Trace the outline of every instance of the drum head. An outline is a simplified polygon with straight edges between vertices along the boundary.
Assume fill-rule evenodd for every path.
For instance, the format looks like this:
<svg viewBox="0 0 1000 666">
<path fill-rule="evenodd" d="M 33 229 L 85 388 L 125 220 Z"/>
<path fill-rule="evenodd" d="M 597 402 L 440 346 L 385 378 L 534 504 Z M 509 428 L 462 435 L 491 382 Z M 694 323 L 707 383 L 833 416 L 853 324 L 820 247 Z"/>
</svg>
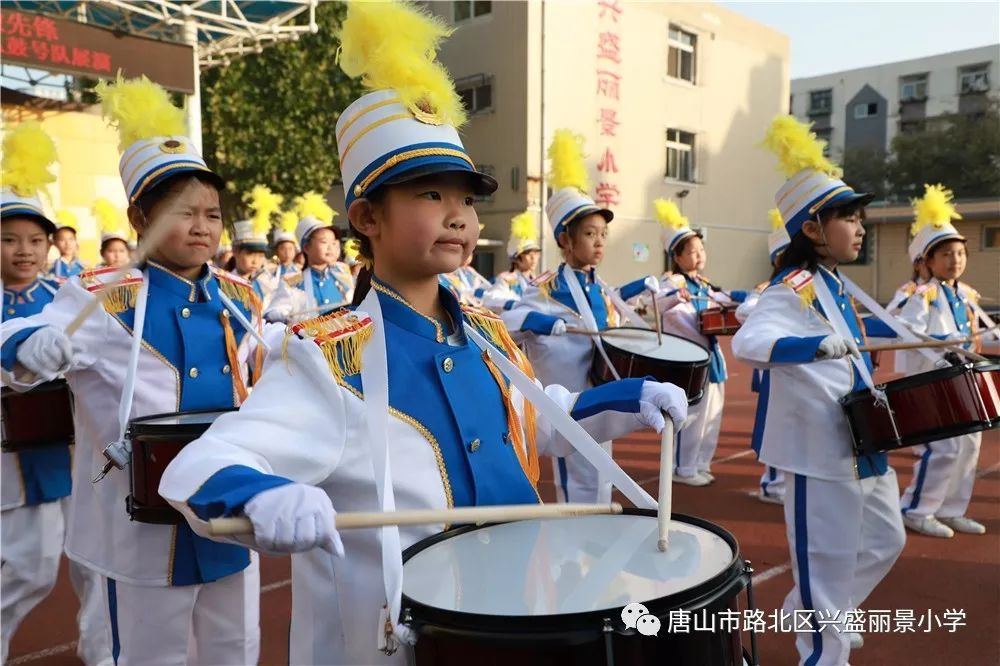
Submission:
<svg viewBox="0 0 1000 666">
<path fill-rule="evenodd" d="M 199 435 L 205 432 L 214 422 L 218 416 L 238 410 L 234 408 L 226 410 L 208 410 L 185 412 L 169 413 L 146 416 L 132 420 L 129 425 L 130 436 Z"/>
<path fill-rule="evenodd" d="M 612 334 L 607 335 L 602 338 L 607 345 L 628 352 L 646 357 L 669 362 L 692 363 L 696 364 L 709 362 L 709 352 L 699 344 L 678 336 L 666 333 L 662 333 L 662 344 L 660 344 L 656 331 L 636 328 L 616 328 Z"/>
<path fill-rule="evenodd" d="M 728 578 L 739 551 L 730 534 L 706 521 L 679 516 L 670 525 L 668 552 L 662 554 L 657 548 L 657 521 L 654 513 L 634 511 L 623 515 L 583 516 L 569 519 L 524 521 L 457 530 L 438 535 L 409 548 L 404 566 L 404 597 L 416 604 L 452 613 L 500 616 L 513 620 L 592 613 L 620 615 L 622 607 L 633 602 L 647 603 L 658 600 L 676 603 L 704 596 L 708 590 L 719 586 L 719 577 Z"/>
</svg>

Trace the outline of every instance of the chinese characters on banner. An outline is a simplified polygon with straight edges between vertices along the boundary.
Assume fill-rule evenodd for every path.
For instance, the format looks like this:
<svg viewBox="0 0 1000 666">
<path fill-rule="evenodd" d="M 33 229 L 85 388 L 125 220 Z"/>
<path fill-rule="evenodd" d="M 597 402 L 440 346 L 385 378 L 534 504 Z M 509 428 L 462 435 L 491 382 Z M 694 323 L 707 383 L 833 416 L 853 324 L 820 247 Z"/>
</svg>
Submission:
<svg viewBox="0 0 1000 666">
<path fill-rule="evenodd" d="M 6 10 L 0 19 L 0 33 L 2 37 L 0 44 L 0 57 L 22 61 L 28 61 L 41 67 L 48 65 L 62 66 L 97 73 L 112 73 L 112 59 L 110 53 L 100 50 L 69 46 L 61 41 L 59 31 L 55 20 L 42 16 Z"/>
<path fill-rule="evenodd" d="M 598 0 L 597 52 L 596 65 L 596 92 L 598 104 L 598 176 L 593 199 L 602 207 L 613 208 L 620 204 L 620 192 L 618 182 L 619 166 L 616 159 L 617 134 L 620 123 L 618 116 L 620 108 L 620 87 L 623 76 L 621 41 L 621 23 L 623 11 L 621 0 Z"/>
</svg>

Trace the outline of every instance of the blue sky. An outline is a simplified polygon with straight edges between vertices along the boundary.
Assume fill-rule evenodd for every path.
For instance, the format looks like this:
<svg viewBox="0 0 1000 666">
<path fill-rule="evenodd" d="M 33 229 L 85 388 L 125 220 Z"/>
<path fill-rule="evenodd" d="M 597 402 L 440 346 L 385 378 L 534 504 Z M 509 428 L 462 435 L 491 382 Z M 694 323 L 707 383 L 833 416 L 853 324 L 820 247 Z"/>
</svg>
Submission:
<svg viewBox="0 0 1000 666">
<path fill-rule="evenodd" d="M 724 6 L 789 35 L 791 54 L 791 78 L 798 78 L 1000 43 L 1000 2 L 994 0 L 987 2 L 752 2 L 740 1 L 719 3 Z"/>
</svg>

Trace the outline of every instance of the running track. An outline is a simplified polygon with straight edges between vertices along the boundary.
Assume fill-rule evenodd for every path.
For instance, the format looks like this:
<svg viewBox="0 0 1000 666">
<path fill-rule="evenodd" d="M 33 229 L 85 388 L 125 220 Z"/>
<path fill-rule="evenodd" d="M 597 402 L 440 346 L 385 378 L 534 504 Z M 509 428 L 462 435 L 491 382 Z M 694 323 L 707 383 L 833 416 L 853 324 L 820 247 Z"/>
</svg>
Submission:
<svg viewBox="0 0 1000 666">
<path fill-rule="evenodd" d="M 1000 663 L 1000 431 L 994 430 L 984 437 L 975 492 L 969 514 L 987 525 L 987 536 L 958 535 L 952 540 L 941 540 L 908 533 L 908 543 L 896 566 L 863 606 L 868 609 L 913 609 L 917 618 L 929 609 L 939 614 L 946 609 L 964 608 L 968 625 L 951 634 L 942 628 L 929 632 L 867 634 L 864 648 L 851 654 L 853 666 L 919 664 L 923 666 L 992 666 Z M 705 488 L 674 486 L 674 510 L 710 519 L 731 531 L 738 539 L 744 556 L 754 562 L 756 603 L 766 614 L 779 607 L 792 582 L 781 507 L 761 503 L 752 498 L 761 469 L 748 449 L 755 397 L 749 390 L 750 370 L 730 360 L 730 373 L 722 432 L 713 470 L 718 481 Z M 13 640 L 10 663 L 37 666 L 67 666 L 80 663 L 75 656 L 77 601 L 71 590 L 64 565 L 56 591 L 29 615 Z M 287 636 L 291 595 L 287 559 L 264 558 L 262 562 L 262 665 L 287 664 Z M 657 488 L 658 438 L 646 433 L 615 443 L 616 460 L 655 497 Z M 794 635 L 765 633 L 759 640 L 761 663 L 767 666 L 795 665 Z M 911 481 L 914 457 L 906 451 L 890 456 L 903 487 Z M 548 474 L 541 494 L 549 501 L 554 497 Z"/>
</svg>

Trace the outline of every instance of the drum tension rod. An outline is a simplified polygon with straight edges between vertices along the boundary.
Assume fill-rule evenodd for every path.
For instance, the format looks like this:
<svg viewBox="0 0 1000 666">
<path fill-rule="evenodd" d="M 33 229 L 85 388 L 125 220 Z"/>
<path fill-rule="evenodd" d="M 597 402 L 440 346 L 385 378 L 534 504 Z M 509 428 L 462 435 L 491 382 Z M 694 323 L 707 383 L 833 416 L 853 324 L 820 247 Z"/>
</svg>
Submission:
<svg viewBox="0 0 1000 666">
<path fill-rule="evenodd" d="M 613 641 L 614 629 L 610 618 L 603 618 L 603 630 L 607 666 L 614 666 L 614 656 Z"/>
<path fill-rule="evenodd" d="M 752 581 L 754 570 L 750 560 L 744 560 L 744 572 L 747 577 L 747 601 L 749 610 L 756 610 L 753 594 Z M 758 649 L 756 631 L 750 631 L 751 653 L 751 666 L 759 666 L 758 653 Z"/>
</svg>

